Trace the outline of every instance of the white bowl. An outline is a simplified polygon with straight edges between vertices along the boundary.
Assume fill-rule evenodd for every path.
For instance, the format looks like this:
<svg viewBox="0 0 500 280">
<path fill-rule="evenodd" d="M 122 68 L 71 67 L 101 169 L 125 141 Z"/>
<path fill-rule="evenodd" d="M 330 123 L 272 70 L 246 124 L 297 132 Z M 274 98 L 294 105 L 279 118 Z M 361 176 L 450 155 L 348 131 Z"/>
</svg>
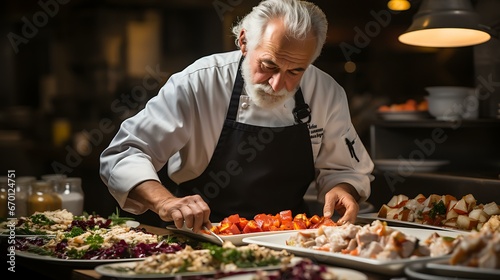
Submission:
<svg viewBox="0 0 500 280">
<path fill-rule="evenodd" d="M 426 96 L 428 103 L 428 112 L 438 120 L 444 120 L 448 121 L 461 119 L 464 111 L 464 101 L 467 95 L 465 93 L 464 95 L 432 96 Z"/>
<path fill-rule="evenodd" d="M 431 87 L 426 87 L 425 89 L 429 94 L 429 96 L 444 96 L 457 95 L 462 96 L 467 95 L 473 92 L 474 92 L 474 88 L 469 87 L 449 86 L 435 86 Z"/>
</svg>

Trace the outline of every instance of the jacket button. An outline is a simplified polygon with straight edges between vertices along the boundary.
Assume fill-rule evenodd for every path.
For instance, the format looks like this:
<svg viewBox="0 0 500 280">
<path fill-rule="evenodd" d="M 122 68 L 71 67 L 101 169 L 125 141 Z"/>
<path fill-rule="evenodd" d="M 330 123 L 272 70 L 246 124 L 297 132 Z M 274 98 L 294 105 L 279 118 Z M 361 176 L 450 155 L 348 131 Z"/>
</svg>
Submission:
<svg viewBox="0 0 500 280">
<path fill-rule="evenodd" d="M 244 101 L 241 105 L 241 106 L 243 109 L 247 109 L 249 106 L 249 104 L 245 102 Z"/>
</svg>

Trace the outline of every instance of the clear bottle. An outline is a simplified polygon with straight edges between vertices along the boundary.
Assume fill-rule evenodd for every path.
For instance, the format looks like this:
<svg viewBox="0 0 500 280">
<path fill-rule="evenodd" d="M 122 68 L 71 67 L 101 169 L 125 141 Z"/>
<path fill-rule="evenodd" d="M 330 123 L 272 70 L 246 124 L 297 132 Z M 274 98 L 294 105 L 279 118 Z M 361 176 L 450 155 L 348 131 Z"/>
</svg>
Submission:
<svg viewBox="0 0 500 280">
<path fill-rule="evenodd" d="M 84 193 L 82 189 L 81 182 L 82 182 L 81 178 L 77 177 L 69 177 L 62 180 L 57 192 L 62 202 L 62 209 L 65 209 L 75 215 L 79 216 L 83 214 L 84 198 Z"/>
<path fill-rule="evenodd" d="M 32 176 L 19 176 L 16 181 L 16 189 L 15 200 L 16 206 L 15 215 L 17 218 L 24 217 L 28 217 L 28 199 L 31 193 L 32 184 L 36 181 L 36 177 Z"/>
<path fill-rule="evenodd" d="M 36 212 L 52 211 L 56 210 L 61 209 L 62 203 L 60 198 L 54 191 L 53 185 L 46 181 L 37 181 L 32 184 L 32 191 L 28 199 L 28 217 Z"/>
</svg>

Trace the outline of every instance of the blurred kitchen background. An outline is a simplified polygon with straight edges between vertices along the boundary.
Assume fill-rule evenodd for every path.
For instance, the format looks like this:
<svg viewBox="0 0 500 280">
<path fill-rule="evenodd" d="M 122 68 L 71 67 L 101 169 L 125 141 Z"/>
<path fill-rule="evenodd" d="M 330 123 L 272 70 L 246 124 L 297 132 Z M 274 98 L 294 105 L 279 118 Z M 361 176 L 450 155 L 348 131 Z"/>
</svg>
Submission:
<svg viewBox="0 0 500 280">
<path fill-rule="evenodd" d="M 1 170 L 15 169 L 18 176 L 62 173 L 72 177 L 81 177 L 85 196 L 85 211 L 105 214 L 114 212 L 116 205 L 98 175 L 99 155 L 114 135 L 122 120 L 136 113 L 159 89 L 172 73 L 179 71 L 201 56 L 236 49 L 230 29 L 234 22 L 260 1 L 254 0 L 6 0 L 0 2 L 0 78 L 0 132 Z M 315 64 L 334 77 L 346 90 L 350 103 L 353 121 L 366 146 L 370 149 L 370 125 L 376 121 L 376 111 L 379 105 L 402 102 L 410 98 L 422 101 L 427 86 L 458 86 L 477 87 L 480 82 L 491 94 L 480 102 L 480 119 L 499 120 L 500 86 L 500 43 L 498 38 L 474 47 L 446 48 L 427 48 L 404 45 L 397 39 L 410 25 L 421 1 L 412 1 L 410 10 L 397 12 L 388 10 L 386 0 L 358 0 L 340 1 L 322 0 L 314 2 L 327 13 L 330 25 L 327 41 L 322 54 Z M 500 20 L 500 0 L 477 0 L 472 2 L 485 24 L 498 24 Z"/>
</svg>

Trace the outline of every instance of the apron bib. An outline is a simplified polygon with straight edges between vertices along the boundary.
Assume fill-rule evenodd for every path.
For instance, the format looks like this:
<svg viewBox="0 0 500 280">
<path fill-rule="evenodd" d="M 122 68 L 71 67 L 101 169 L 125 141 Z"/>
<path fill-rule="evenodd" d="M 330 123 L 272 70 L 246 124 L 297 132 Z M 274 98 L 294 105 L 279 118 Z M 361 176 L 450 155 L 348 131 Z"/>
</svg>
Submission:
<svg viewBox="0 0 500 280">
<path fill-rule="evenodd" d="M 298 124 L 285 127 L 264 127 L 235 122 L 244 82 L 240 69 L 236 78 L 226 119 L 214 153 L 208 166 L 199 177 L 182 183 L 176 188 L 176 197 L 198 194 L 207 202 L 211 210 L 210 221 L 220 221 L 231 214 L 237 214 L 248 219 L 253 219 L 256 214 L 275 214 L 285 210 L 292 210 L 293 215 L 304 213 L 309 215 L 309 211 L 303 199 L 304 194 L 315 176 L 311 142 L 307 123 L 302 123 L 301 119 L 310 118 L 308 106 L 304 102 L 300 87 L 295 95 L 296 105 L 294 111 Z"/>
</svg>

